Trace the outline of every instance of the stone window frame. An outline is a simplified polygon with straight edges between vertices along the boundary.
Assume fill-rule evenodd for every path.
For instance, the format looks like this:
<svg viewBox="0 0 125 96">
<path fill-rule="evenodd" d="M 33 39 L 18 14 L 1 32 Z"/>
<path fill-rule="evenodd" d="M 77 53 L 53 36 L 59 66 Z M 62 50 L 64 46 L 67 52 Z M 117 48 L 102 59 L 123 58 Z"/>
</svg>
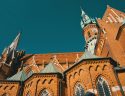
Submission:
<svg viewBox="0 0 125 96">
<path fill-rule="evenodd" d="M 39 94 L 39 96 L 48 96 L 52 96 L 48 89 L 46 88 L 45 88 L 41 90 Z M 47 92 L 43 95 L 41 94 L 44 92 Z"/>
<path fill-rule="evenodd" d="M 96 86 L 97 88 L 98 95 L 101 96 L 98 89 L 98 85 L 97 84 L 101 84 L 102 89 L 104 96 L 112 96 L 111 89 L 107 81 L 101 76 L 100 75 L 97 79 Z M 104 92 L 107 90 L 104 89 L 104 85 L 103 85 L 105 82 L 107 89 L 108 87 L 108 91 L 110 95 L 106 95 L 107 92 Z"/>
<path fill-rule="evenodd" d="M 83 86 L 81 86 L 83 85 L 79 83 L 79 82 L 77 82 L 74 87 L 74 96 L 77 96 L 76 92 L 77 88 L 80 93 L 80 95 L 78 96 L 84 96 L 85 94 L 85 90 Z M 81 91 L 83 91 L 83 95 L 82 92 Z"/>
</svg>

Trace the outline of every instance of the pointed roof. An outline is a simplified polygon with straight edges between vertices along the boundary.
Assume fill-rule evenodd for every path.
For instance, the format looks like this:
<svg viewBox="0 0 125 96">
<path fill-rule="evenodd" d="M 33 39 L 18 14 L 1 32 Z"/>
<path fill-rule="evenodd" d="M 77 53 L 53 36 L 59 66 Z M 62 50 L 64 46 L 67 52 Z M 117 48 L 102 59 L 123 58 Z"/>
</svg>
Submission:
<svg viewBox="0 0 125 96">
<path fill-rule="evenodd" d="M 101 58 L 97 56 L 86 50 L 84 54 L 82 55 L 78 61 L 80 61 L 84 59 L 88 59 L 97 58 Z"/>
<path fill-rule="evenodd" d="M 80 7 L 81 11 L 81 17 L 82 17 L 86 14 L 83 10 L 82 7 Z"/>
<path fill-rule="evenodd" d="M 14 40 L 10 45 L 11 46 L 9 46 L 3 50 L 2 55 L 5 54 L 7 54 L 7 56 L 11 56 L 9 57 L 14 58 L 14 55 L 19 41 L 20 35 L 20 33 L 19 33 Z"/>
<path fill-rule="evenodd" d="M 5 48 L 3 52 L 11 52 L 12 50 L 16 50 L 16 48 L 17 48 L 20 37 L 20 33 L 18 33 L 18 34 L 14 40 L 10 45 L 10 46 L 7 47 L 9 48 Z"/>
<path fill-rule="evenodd" d="M 90 23 L 96 23 L 95 19 L 91 18 L 84 12 L 82 8 L 81 9 L 81 16 L 82 18 L 81 23 L 81 27 L 84 28 L 85 26 L 86 25 Z"/>
<path fill-rule="evenodd" d="M 23 70 L 19 72 L 12 76 L 13 77 L 7 78 L 7 80 L 18 81 L 23 81 L 27 79 L 26 75 Z"/>
<path fill-rule="evenodd" d="M 10 45 L 9 47 L 12 51 L 13 48 L 15 50 L 17 48 L 20 37 L 20 33 L 18 33 L 18 34 L 14 40 Z"/>
<path fill-rule="evenodd" d="M 123 23 L 125 18 L 125 13 L 114 8 L 108 5 L 107 6 L 107 7 L 103 16 L 102 19 L 103 20 L 107 23 L 119 23 L 117 22 L 122 23 Z"/>
<path fill-rule="evenodd" d="M 41 71 L 40 70 L 35 60 L 35 55 L 34 57 L 33 55 L 32 60 L 30 60 L 31 64 L 27 64 L 26 69 L 31 68 L 29 69 L 33 71 L 33 73 L 37 73 Z"/>
<path fill-rule="evenodd" d="M 31 70 L 30 71 L 27 75 L 27 78 L 31 76 L 34 72 Z"/>
<path fill-rule="evenodd" d="M 91 22 L 90 18 L 83 10 L 82 8 L 81 10 L 81 16 L 84 23 L 90 23 Z"/>
<path fill-rule="evenodd" d="M 62 73 L 60 69 L 59 71 L 59 69 L 56 65 L 51 62 L 40 72 L 43 73 Z"/>
</svg>

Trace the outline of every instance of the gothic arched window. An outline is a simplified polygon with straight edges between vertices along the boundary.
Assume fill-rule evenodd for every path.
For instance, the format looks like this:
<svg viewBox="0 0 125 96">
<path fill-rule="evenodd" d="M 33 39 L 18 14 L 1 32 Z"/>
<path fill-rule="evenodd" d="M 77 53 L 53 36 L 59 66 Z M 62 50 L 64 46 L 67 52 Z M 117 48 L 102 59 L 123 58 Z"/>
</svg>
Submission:
<svg viewBox="0 0 125 96">
<path fill-rule="evenodd" d="M 75 95 L 73 96 L 84 96 L 85 95 L 83 87 L 78 83 L 77 85 L 76 83 L 75 90 Z"/>
<path fill-rule="evenodd" d="M 41 91 L 40 96 L 50 96 L 50 94 L 47 89 L 45 89 Z"/>
<path fill-rule="evenodd" d="M 108 84 L 107 81 L 106 81 L 101 77 L 99 77 L 97 83 L 97 88 L 99 96 L 111 96 L 111 92 Z"/>
</svg>

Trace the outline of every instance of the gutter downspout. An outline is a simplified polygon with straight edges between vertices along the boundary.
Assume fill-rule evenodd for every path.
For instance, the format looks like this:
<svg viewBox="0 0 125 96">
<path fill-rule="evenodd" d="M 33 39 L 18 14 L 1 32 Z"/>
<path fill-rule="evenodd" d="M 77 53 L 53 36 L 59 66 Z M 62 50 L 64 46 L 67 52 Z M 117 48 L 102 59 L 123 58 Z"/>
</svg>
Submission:
<svg viewBox="0 0 125 96">
<path fill-rule="evenodd" d="M 113 67 L 115 75 L 115 76 L 119 86 L 122 94 L 122 96 L 125 96 L 122 86 L 118 77 L 115 69 Z"/>
<path fill-rule="evenodd" d="M 19 96 L 23 96 L 24 86 L 24 84 L 21 80 L 20 84 L 19 93 L 18 92 Z"/>
</svg>

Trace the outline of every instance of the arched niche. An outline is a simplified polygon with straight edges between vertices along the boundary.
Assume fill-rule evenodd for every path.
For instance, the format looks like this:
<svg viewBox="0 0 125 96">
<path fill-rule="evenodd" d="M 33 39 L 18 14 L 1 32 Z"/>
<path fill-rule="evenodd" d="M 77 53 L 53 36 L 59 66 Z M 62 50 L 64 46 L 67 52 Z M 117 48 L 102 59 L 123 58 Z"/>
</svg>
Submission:
<svg viewBox="0 0 125 96">
<path fill-rule="evenodd" d="M 46 79 L 44 79 L 42 83 L 43 84 L 48 80 Z"/>
<path fill-rule="evenodd" d="M 74 78 L 78 78 L 79 75 L 78 72 L 75 72 L 73 76 Z"/>
<path fill-rule="evenodd" d="M 49 80 L 48 84 L 52 83 L 53 81 L 53 79 Z"/>
<path fill-rule="evenodd" d="M 84 70 L 82 69 L 80 69 L 79 72 L 79 76 L 81 76 L 83 74 Z"/>
</svg>

